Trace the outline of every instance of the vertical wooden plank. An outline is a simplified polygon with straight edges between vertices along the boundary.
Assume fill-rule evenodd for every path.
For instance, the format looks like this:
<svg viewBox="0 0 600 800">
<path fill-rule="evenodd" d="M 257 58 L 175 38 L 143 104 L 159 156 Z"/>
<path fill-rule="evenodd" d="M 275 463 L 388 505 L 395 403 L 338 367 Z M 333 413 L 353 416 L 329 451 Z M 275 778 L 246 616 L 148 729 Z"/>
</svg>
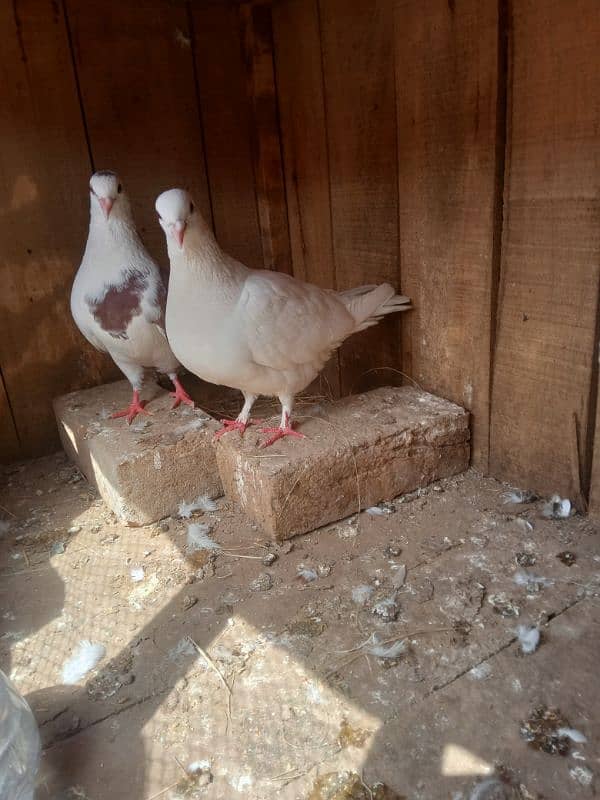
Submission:
<svg viewBox="0 0 600 800">
<path fill-rule="evenodd" d="M 59 446 L 51 405 L 52 397 L 98 379 L 105 359 L 88 346 L 72 323 L 69 308 L 70 285 L 84 246 L 88 215 L 85 199 L 90 166 L 61 5 L 50 0 L 22 0 L 0 4 L 0 185 L 4 188 L 0 205 L 0 285 L 0 363 L 22 445 L 21 456 L 35 455 Z"/>
<path fill-rule="evenodd" d="M 276 72 L 293 274 L 299 279 L 313 283 L 324 288 L 336 289 L 332 239 L 328 158 L 318 0 L 282 0 L 273 7 L 273 22 Z M 325 384 L 334 396 L 339 395 L 339 359 L 336 352 L 324 372 Z"/>
<path fill-rule="evenodd" d="M 240 8 L 244 32 L 244 48 L 248 81 L 248 87 L 253 109 L 253 135 L 255 174 L 259 220 L 261 231 L 264 267 L 290 273 L 291 269 L 290 247 L 284 178 L 281 156 L 281 147 L 273 57 L 273 36 L 270 3 L 245 2 Z"/>
<path fill-rule="evenodd" d="M 0 370 L 0 463 L 6 464 L 18 459 L 20 452 L 20 445 L 3 378 Z"/>
<path fill-rule="evenodd" d="M 588 501 L 588 509 L 595 517 L 600 517 L 600 373 L 598 360 L 600 347 L 600 296 L 597 323 L 596 346 L 595 361 L 596 369 L 592 371 L 592 390 L 595 384 L 595 391 L 591 392 L 591 403 L 590 412 L 594 413 L 595 420 L 587 442 L 588 446 L 586 451 L 587 461 L 590 465 Z"/>
<path fill-rule="evenodd" d="M 362 284 L 388 281 L 397 287 L 399 282 L 397 156 L 393 40 L 393 0 L 325 0 L 320 3 L 320 13 L 331 187 L 331 206 L 334 256 L 337 288 L 343 289 Z M 400 367 L 400 324 L 398 318 L 389 318 L 374 328 L 348 341 L 340 351 L 343 393 L 362 390 L 377 383 L 395 383 L 393 372 L 364 373 L 375 368 Z"/>
<path fill-rule="evenodd" d="M 590 470 L 585 456 L 594 423 L 590 398 L 597 373 L 596 322 L 600 273 L 600 136 L 600 7 L 596 0 L 548 1 L 542 4 L 533 0 L 512 1 L 506 183 L 498 329 L 493 382 L 491 460 L 492 472 L 511 481 L 547 493 L 556 491 L 574 498 L 578 494 L 577 476 Z M 581 434 L 575 443 L 574 415 Z"/>
<path fill-rule="evenodd" d="M 398 98 L 400 239 L 403 291 L 412 298 L 415 309 L 405 315 L 403 331 L 403 367 L 421 386 L 471 409 L 473 426 L 472 453 L 474 465 L 487 470 L 489 438 L 489 412 L 495 183 L 498 26 L 497 0 L 461 0 L 455 4 L 442 0 L 402 0 L 396 3 L 396 65 Z"/>
<path fill-rule="evenodd" d="M 205 141 L 205 148 L 216 236 L 221 246 L 228 252 L 252 268 L 263 268 L 262 244 L 258 222 L 252 148 L 252 112 L 247 91 L 240 16 L 238 8 L 231 3 L 193 3 L 194 51 L 197 67 Z"/>
<path fill-rule="evenodd" d="M 186 3 L 166 0 L 141 0 L 133 4 L 116 0 L 103 0 L 102 5 L 86 0 L 66 0 L 70 27 L 88 131 L 95 167 L 117 170 L 127 186 L 139 230 L 149 250 L 160 263 L 166 263 L 164 236 L 156 220 L 154 202 L 160 191 L 179 185 L 190 190 L 206 218 L 213 224 L 205 167 L 202 130 L 196 88 L 191 34 Z"/>
</svg>

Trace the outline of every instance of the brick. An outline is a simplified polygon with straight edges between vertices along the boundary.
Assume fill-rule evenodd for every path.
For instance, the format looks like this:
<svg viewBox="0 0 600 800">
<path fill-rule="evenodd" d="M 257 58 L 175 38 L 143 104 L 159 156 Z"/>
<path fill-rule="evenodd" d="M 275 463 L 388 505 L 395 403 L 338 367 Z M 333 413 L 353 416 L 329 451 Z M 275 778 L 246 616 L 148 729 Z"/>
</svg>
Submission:
<svg viewBox="0 0 600 800">
<path fill-rule="evenodd" d="M 171 411 L 172 400 L 166 392 L 156 387 L 153 396 L 149 389 L 144 390 L 143 397 L 150 400 L 147 408 L 153 416 L 138 416 L 129 427 L 123 419 L 109 420 L 110 413 L 128 406 L 132 391 L 127 381 L 121 381 L 86 390 L 74 392 L 55 399 L 54 408 L 63 448 L 118 517 L 128 525 L 145 525 L 172 514 L 182 500 L 189 501 L 202 493 L 214 497 L 222 495 L 222 486 L 218 473 L 212 437 L 219 424 L 199 409 L 192 409 L 186 406 Z"/>
<path fill-rule="evenodd" d="M 306 439 L 283 439 L 264 451 L 257 448 L 260 438 L 255 428 L 249 428 L 243 438 L 233 433 L 222 437 L 217 444 L 217 460 L 225 492 L 269 536 L 281 540 L 315 529 L 370 506 L 424 486 L 435 480 L 465 471 L 469 463 L 469 414 L 457 405 L 411 387 L 387 387 L 339 400 L 303 421 L 300 410 L 296 418 Z"/>
</svg>

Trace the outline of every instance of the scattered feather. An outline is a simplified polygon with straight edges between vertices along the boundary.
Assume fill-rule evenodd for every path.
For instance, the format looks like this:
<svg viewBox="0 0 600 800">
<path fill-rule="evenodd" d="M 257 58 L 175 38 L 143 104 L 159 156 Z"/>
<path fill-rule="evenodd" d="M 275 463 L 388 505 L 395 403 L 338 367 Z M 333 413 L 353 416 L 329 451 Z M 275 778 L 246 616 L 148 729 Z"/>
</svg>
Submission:
<svg viewBox="0 0 600 800">
<path fill-rule="evenodd" d="M 407 570 L 405 565 L 399 565 L 393 573 L 391 578 L 391 582 L 394 587 L 398 589 L 404 585 L 406 578 Z"/>
<path fill-rule="evenodd" d="M 208 535 L 211 530 L 211 526 L 205 523 L 193 523 L 188 525 L 187 542 L 187 548 L 188 552 L 194 552 L 200 550 L 219 550 L 220 546 Z"/>
<path fill-rule="evenodd" d="M 141 567 L 131 568 L 130 575 L 133 582 L 139 582 L 143 580 L 145 576 L 144 568 Z"/>
<path fill-rule="evenodd" d="M 515 523 L 522 531 L 527 533 L 532 531 L 533 527 L 532 523 L 528 520 L 521 517 L 518 517 L 515 521 Z"/>
<path fill-rule="evenodd" d="M 318 575 L 314 569 L 305 567 L 300 565 L 297 572 L 297 577 L 301 579 L 306 583 L 312 582 L 317 579 Z"/>
<path fill-rule="evenodd" d="M 492 675 L 492 667 L 488 662 L 484 662 L 479 664 L 469 670 L 468 675 L 471 679 L 476 680 L 484 680 L 488 678 Z"/>
<path fill-rule="evenodd" d="M 191 762 L 187 767 L 187 773 L 193 774 L 202 771 L 206 771 L 210 770 L 210 762 L 206 759 L 204 760 L 199 760 Z"/>
<path fill-rule="evenodd" d="M 554 581 L 531 573 L 524 570 L 520 570 L 515 573 L 513 577 L 514 581 L 517 585 L 526 587 L 530 591 L 537 591 L 539 587 L 545 587 L 553 585 Z"/>
<path fill-rule="evenodd" d="M 94 643 L 88 640 L 82 640 L 78 648 L 63 666 L 62 675 L 63 684 L 76 684 L 88 673 L 93 670 L 106 654 L 106 648 L 101 643 Z"/>
<path fill-rule="evenodd" d="M 406 651 L 406 641 L 400 640 L 388 646 L 376 643 L 375 643 L 367 647 L 367 652 L 379 658 L 386 659 L 396 659 Z"/>
<path fill-rule="evenodd" d="M 559 736 L 563 736 L 571 740 L 572 742 L 580 744 L 587 743 L 587 737 L 581 732 L 575 729 L 566 727 L 558 728 L 557 733 Z"/>
<path fill-rule="evenodd" d="M 520 643 L 521 649 L 524 654 L 531 654 L 537 649 L 540 639 L 540 632 L 536 627 L 523 625 L 519 625 L 516 631 Z"/>
<path fill-rule="evenodd" d="M 561 497 L 555 493 L 544 506 L 542 512 L 543 516 L 548 518 L 559 519 L 568 518 L 571 514 L 572 508 L 571 501 L 567 498 L 559 498 Z"/>
<path fill-rule="evenodd" d="M 390 511 L 383 509 L 378 506 L 374 506 L 366 509 L 366 513 L 372 516 L 380 516 L 385 515 L 390 513 Z"/>
<path fill-rule="evenodd" d="M 218 508 L 217 503 L 206 495 L 201 495 L 189 503 L 182 501 L 179 506 L 178 511 L 178 516 L 181 518 L 189 519 L 194 511 L 214 512 Z"/>
<path fill-rule="evenodd" d="M 578 765 L 569 768 L 569 773 L 573 779 L 583 786 L 590 786 L 593 780 L 593 774 L 591 770 L 584 766 Z"/>
<path fill-rule="evenodd" d="M 183 657 L 190 656 L 198 657 L 198 654 L 194 646 L 187 635 L 185 638 L 180 639 L 176 646 L 172 648 L 168 651 L 168 656 L 169 660 L 179 664 Z"/>
<path fill-rule="evenodd" d="M 368 585 L 360 585 L 352 588 L 352 600 L 355 604 L 360 605 L 364 605 L 367 603 L 374 591 L 374 588 Z"/>
<path fill-rule="evenodd" d="M 7 533 L 10 529 L 10 522 L 7 520 L 0 520 L 0 535 L 3 535 Z"/>
<path fill-rule="evenodd" d="M 469 800 L 487 800 L 494 797 L 504 797 L 506 796 L 504 784 L 497 778 L 487 778 L 475 786 L 472 790 L 469 796 Z"/>
<path fill-rule="evenodd" d="M 537 499 L 537 495 L 533 492 L 529 490 L 522 490 L 514 489 L 503 494 L 504 501 L 503 499 L 504 504 L 521 504 L 532 503 Z"/>
</svg>

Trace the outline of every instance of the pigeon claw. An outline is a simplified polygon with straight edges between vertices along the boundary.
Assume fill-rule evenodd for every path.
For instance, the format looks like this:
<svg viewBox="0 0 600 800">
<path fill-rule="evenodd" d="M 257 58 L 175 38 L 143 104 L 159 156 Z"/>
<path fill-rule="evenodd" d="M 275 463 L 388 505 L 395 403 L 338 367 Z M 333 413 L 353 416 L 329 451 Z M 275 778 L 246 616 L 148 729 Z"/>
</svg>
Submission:
<svg viewBox="0 0 600 800">
<path fill-rule="evenodd" d="M 178 407 L 182 403 L 190 406 L 193 408 L 195 407 L 194 402 L 185 390 L 178 379 L 174 381 L 175 391 L 170 393 L 170 397 L 174 398 L 174 402 L 171 408 L 174 409 Z"/>
<path fill-rule="evenodd" d="M 221 419 L 223 427 L 214 433 L 214 438 L 218 438 L 231 431 L 239 430 L 242 436 L 250 425 L 262 424 L 263 420 L 250 419 L 245 422 L 237 420 Z"/>
<path fill-rule="evenodd" d="M 294 430 L 289 424 L 285 427 L 262 428 L 261 433 L 273 434 L 271 437 L 261 443 L 259 447 L 261 448 L 265 448 L 271 445 L 277 441 L 287 436 L 290 436 L 298 438 L 306 438 L 306 435 Z"/>
<path fill-rule="evenodd" d="M 114 412 L 110 418 L 113 419 L 125 417 L 129 426 L 138 414 L 152 415 L 144 407 L 144 405 L 135 394 L 128 408 L 120 411 Z"/>
</svg>

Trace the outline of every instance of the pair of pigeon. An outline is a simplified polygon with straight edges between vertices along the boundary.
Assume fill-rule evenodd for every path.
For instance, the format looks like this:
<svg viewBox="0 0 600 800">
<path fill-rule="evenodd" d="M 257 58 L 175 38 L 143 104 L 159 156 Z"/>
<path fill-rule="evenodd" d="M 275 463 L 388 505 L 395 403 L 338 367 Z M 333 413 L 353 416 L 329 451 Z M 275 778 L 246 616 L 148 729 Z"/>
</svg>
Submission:
<svg viewBox="0 0 600 800">
<path fill-rule="evenodd" d="M 390 284 L 371 285 L 340 292 L 321 289 L 278 272 L 249 269 L 222 251 L 211 230 L 186 191 L 174 188 L 161 194 L 156 201 L 159 222 L 166 236 L 171 269 L 167 293 L 159 268 L 147 252 L 137 232 L 128 198 L 115 172 L 95 172 L 90 181 L 90 226 L 85 252 L 71 291 L 71 311 L 81 332 L 97 349 L 108 352 L 132 385 L 133 397 L 128 408 L 113 415 L 132 421 L 138 413 L 147 413 L 140 398 L 145 367 L 168 375 L 174 386 L 174 406 L 193 403 L 177 378 L 180 365 L 206 381 L 242 390 L 244 405 L 236 420 L 225 420 L 217 436 L 232 430 L 243 432 L 250 423 L 250 410 L 259 395 L 277 396 L 282 406 L 281 424 L 276 428 L 262 428 L 268 436 L 261 446 L 267 446 L 285 436 L 303 436 L 293 429 L 291 419 L 294 397 L 316 377 L 334 350 L 350 335 L 374 325 L 385 315 L 410 308 L 408 297 L 397 295 Z"/>
</svg>

